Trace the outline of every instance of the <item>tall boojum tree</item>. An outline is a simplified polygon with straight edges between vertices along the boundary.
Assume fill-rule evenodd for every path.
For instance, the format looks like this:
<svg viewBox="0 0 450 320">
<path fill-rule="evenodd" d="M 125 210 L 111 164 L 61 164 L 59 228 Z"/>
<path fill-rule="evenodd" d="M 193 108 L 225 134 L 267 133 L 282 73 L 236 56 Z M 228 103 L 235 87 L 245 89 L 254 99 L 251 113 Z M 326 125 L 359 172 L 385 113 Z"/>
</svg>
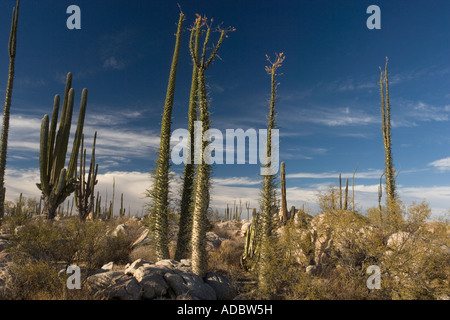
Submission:
<svg viewBox="0 0 450 320">
<path fill-rule="evenodd" d="M 4 217 L 5 188 L 5 174 L 7 158 L 7 149 L 9 130 L 10 110 L 12 102 L 12 96 L 15 72 L 15 61 L 16 55 L 17 35 L 18 23 L 20 0 L 17 0 L 16 6 L 13 10 L 10 34 L 8 46 L 9 60 L 9 67 L 5 101 L 3 113 L 2 131 L 0 141 L 0 218 Z"/>
<path fill-rule="evenodd" d="M 261 207 L 262 211 L 261 222 L 261 246 L 259 264 L 258 285 L 262 290 L 266 290 L 269 286 L 268 269 L 271 261 L 272 245 L 273 216 L 277 209 L 276 202 L 276 174 L 268 174 L 263 177 L 262 194 Z M 277 146 L 272 146 L 272 132 L 276 127 L 275 121 L 276 113 L 275 109 L 276 99 L 276 91 L 278 85 L 276 81 L 277 71 L 282 65 L 285 59 L 284 53 L 276 54 L 276 59 L 273 63 L 267 55 L 270 66 L 266 66 L 266 72 L 271 76 L 271 91 L 269 107 L 267 144 L 266 145 L 266 155 L 267 159 L 272 159 L 272 153 Z M 266 166 L 270 166 L 271 164 L 267 162 Z"/>
<path fill-rule="evenodd" d="M 395 214 L 395 202 L 397 197 L 396 193 L 395 178 L 395 171 L 393 165 L 393 161 L 391 143 L 391 121 L 389 91 L 388 63 L 388 59 L 386 56 L 386 61 L 384 73 L 381 70 L 380 81 L 381 107 L 383 141 L 385 152 L 385 178 L 386 182 L 387 204 L 389 214 Z"/>
<path fill-rule="evenodd" d="M 202 277 L 206 276 L 207 268 L 206 237 L 207 213 L 210 200 L 210 183 L 211 165 L 209 162 L 208 155 L 204 151 L 208 144 L 207 139 L 202 139 L 202 146 L 199 154 L 200 162 L 197 167 L 197 178 L 194 202 L 192 230 L 191 244 L 192 252 L 192 266 L 193 272 Z M 206 32 L 201 56 L 192 50 L 196 46 L 192 43 L 193 39 L 191 36 L 191 55 L 194 62 L 198 69 L 198 99 L 200 120 L 202 123 L 201 131 L 203 136 L 210 127 L 210 118 L 209 105 L 207 96 L 205 72 L 214 60 L 228 31 L 234 31 L 234 27 L 226 30 L 220 29 L 220 36 L 218 42 L 213 48 L 211 53 L 207 59 L 207 48 L 210 40 L 211 32 L 211 26 L 207 24 L 207 19 L 198 16 L 195 22 L 195 28 L 199 29 L 206 25 Z"/>
<path fill-rule="evenodd" d="M 176 36 L 176 40 L 169 78 L 161 126 L 160 143 L 159 153 L 155 175 L 154 184 L 148 194 L 152 201 L 152 206 L 150 214 L 151 220 L 151 226 L 155 240 L 156 255 L 159 260 L 170 258 L 168 243 L 168 217 L 169 195 L 169 171 L 170 165 L 169 161 L 172 114 L 178 63 L 182 31 L 182 27 L 185 17 L 181 11 Z"/>
<path fill-rule="evenodd" d="M 187 147 L 187 157 L 183 174 L 183 183 L 181 195 L 180 216 L 179 229 L 175 254 L 175 260 L 180 260 L 185 258 L 189 247 L 192 230 L 192 218 L 195 170 L 195 164 L 193 163 L 194 153 L 194 123 L 197 119 L 198 78 L 198 70 L 197 63 L 193 60 L 193 66 L 189 104 L 188 117 L 188 127 L 189 139 Z M 193 53 L 192 56 L 198 56 L 199 50 L 200 27 L 199 29 L 196 24 L 191 28 L 190 43 L 189 41 L 190 49 Z"/>
</svg>

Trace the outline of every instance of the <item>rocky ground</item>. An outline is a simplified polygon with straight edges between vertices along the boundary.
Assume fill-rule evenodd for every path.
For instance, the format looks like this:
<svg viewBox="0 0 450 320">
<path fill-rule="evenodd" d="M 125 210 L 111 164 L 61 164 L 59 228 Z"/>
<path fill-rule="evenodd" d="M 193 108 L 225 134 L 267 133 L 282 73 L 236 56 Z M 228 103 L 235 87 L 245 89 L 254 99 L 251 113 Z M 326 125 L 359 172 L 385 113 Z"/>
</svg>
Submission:
<svg viewBox="0 0 450 320">
<path fill-rule="evenodd" d="M 291 230 L 286 226 L 282 226 L 277 229 L 278 238 L 282 239 L 288 234 L 292 242 L 289 251 L 298 267 L 311 277 L 326 277 L 326 272 L 337 270 L 348 272 L 350 266 L 369 265 L 375 257 L 370 256 L 368 246 L 380 242 L 385 250 L 376 260 L 394 263 L 405 253 L 419 255 L 425 254 L 422 260 L 418 260 L 411 267 L 426 266 L 429 252 L 435 252 L 441 256 L 442 261 L 449 261 L 450 251 L 448 240 L 450 229 L 445 232 L 443 237 L 431 242 L 425 238 L 417 236 L 417 231 L 411 232 L 403 231 L 391 233 L 381 233 L 379 229 L 369 223 L 366 217 L 348 212 L 335 214 L 321 214 L 314 216 L 295 214 Z M 192 272 L 190 259 L 178 261 L 171 260 L 153 261 L 148 252 L 152 247 L 147 228 L 141 225 L 140 219 L 132 218 L 111 231 L 113 235 L 130 232 L 132 228 L 135 239 L 132 245 L 131 262 L 126 265 L 118 265 L 110 262 L 86 279 L 83 284 L 95 299 L 145 300 L 160 299 L 218 300 L 245 299 L 240 284 L 252 278 L 242 279 L 230 278 L 227 272 L 222 272 L 227 266 L 210 265 L 211 269 L 204 280 Z M 232 261 L 239 270 L 240 264 L 236 257 L 242 254 L 244 238 L 251 221 L 220 221 L 215 223 L 207 234 L 207 249 L 211 256 L 224 254 L 224 248 L 230 240 L 243 245 L 239 247 L 230 247 L 234 254 Z M 0 299 L 8 286 L 8 282 L 11 277 L 10 265 L 11 261 L 7 248 L 10 243 L 11 234 L 0 234 Z M 403 286 L 414 284 L 416 271 L 405 274 L 403 269 L 398 269 L 398 274 Z M 170 227 L 171 248 L 175 245 L 177 226 L 173 223 Z M 436 232 L 432 223 L 424 225 L 426 229 L 421 234 L 431 235 Z M 444 290 L 439 298 L 448 300 L 450 293 Z M 448 276 L 444 282 L 448 284 Z"/>
<path fill-rule="evenodd" d="M 226 300 L 239 299 L 237 285 L 225 276 L 214 272 L 209 272 L 204 279 L 191 272 L 191 260 L 185 258 L 180 261 L 166 260 L 151 262 L 140 257 L 126 265 L 115 264 L 111 262 L 107 264 L 83 281 L 83 289 L 89 290 L 91 298 L 98 299 L 138 300 L 165 299 L 214 300 Z M 114 236 L 131 232 L 137 237 L 131 246 L 131 257 L 142 256 L 148 256 L 148 252 L 152 250 L 152 242 L 147 228 L 143 226 L 140 219 L 133 218 L 118 226 L 110 232 Z M 250 223 L 245 221 L 227 221 L 217 223 L 212 231 L 207 232 L 207 250 L 211 252 L 218 249 L 224 241 L 232 237 L 243 238 Z M 0 232 L 0 301 L 8 290 L 12 278 L 11 269 L 12 259 L 7 249 L 11 242 L 12 235 Z M 175 245 L 177 226 L 173 223 L 170 228 L 171 247 Z M 61 269 L 60 274 L 66 274 L 66 269 Z M 14 231 L 20 232 L 20 227 Z"/>
</svg>

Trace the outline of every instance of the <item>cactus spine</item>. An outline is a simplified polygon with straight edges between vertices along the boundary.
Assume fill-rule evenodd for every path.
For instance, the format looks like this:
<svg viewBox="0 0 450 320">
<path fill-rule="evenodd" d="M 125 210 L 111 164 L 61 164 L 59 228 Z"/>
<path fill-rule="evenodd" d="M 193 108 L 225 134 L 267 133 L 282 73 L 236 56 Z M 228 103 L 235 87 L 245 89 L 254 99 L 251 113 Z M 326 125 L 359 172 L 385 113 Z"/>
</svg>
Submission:
<svg viewBox="0 0 450 320">
<path fill-rule="evenodd" d="M 86 171 L 85 167 L 86 165 L 86 151 L 84 148 L 84 137 L 82 137 L 80 151 L 80 172 L 78 178 L 79 182 L 75 190 L 74 195 L 75 202 L 79 215 L 80 220 L 84 221 L 93 210 L 94 208 L 94 190 L 97 183 L 98 164 L 95 164 L 95 149 L 97 134 L 97 132 L 95 132 L 90 164 L 87 181 L 85 177 Z"/>
<path fill-rule="evenodd" d="M 192 252 L 192 268 L 193 272 L 203 278 L 206 274 L 207 270 L 206 235 L 207 210 L 209 206 L 210 196 L 209 190 L 210 184 L 211 165 L 208 158 L 204 156 L 204 151 L 208 144 L 208 141 L 202 141 L 202 145 L 200 153 L 201 162 L 197 167 L 197 177 L 196 190 L 194 202 L 192 232 L 191 242 Z M 212 51 L 210 56 L 206 60 L 207 47 L 209 43 L 211 32 L 211 27 L 206 24 L 206 18 L 202 19 L 199 15 L 195 22 L 194 28 L 199 29 L 205 24 L 207 28 L 203 45 L 203 49 L 201 57 L 192 50 L 191 51 L 192 58 L 198 69 L 198 97 L 200 116 L 202 123 L 202 136 L 210 128 L 209 107 L 207 99 L 206 82 L 205 72 L 211 64 L 216 56 L 226 34 L 226 30 L 221 30 L 220 38 Z M 192 37 L 190 47 L 193 48 L 192 41 Z"/>
<path fill-rule="evenodd" d="M 384 75 L 381 71 L 380 82 L 381 104 L 382 123 L 382 127 L 383 139 L 385 151 L 385 170 L 386 188 L 387 198 L 388 212 L 394 214 L 394 206 L 396 198 L 396 193 L 394 173 L 392 153 L 391 146 L 391 132 L 390 128 L 391 124 L 390 117 L 389 84 L 388 79 L 388 59 L 386 56 L 386 61 Z M 385 91 L 383 86 L 383 82 L 385 85 Z"/>
<path fill-rule="evenodd" d="M 191 86 L 188 115 L 188 127 L 189 137 L 187 153 L 187 160 L 184 167 L 182 194 L 180 208 L 180 215 L 179 230 L 175 255 L 175 260 L 179 261 L 186 256 L 192 232 L 192 206 L 194 190 L 194 185 L 195 165 L 193 164 L 194 152 L 194 123 L 197 119 L 198 76 L 198 70 L 197 65 L 194 61 L 193 66 Z M 192 56 L 198 56 L 199 46 L 200 28 L 195 27 L 191 29 L 190 42 L 190 49 L 193 53 Z"/>
<path fill-rule="evenodd" d="M 152 223 L 151 225 L 155 239 L 155 246 L 157 258 L 159 260 L 170 258 L 168 244 L 168 221 L 169 189 L 169 167 L 170 145 L 171 123 L 173 105 L 180 44 L 181 40 L 182 27 L 184 19 L 184 14 L 180 12 L 175 47 L 171 67 L 164 109 L 161 126 L 159 156 L 157 163 L 155 181 L 152 189 L 149 194 L 152 199 L 152 208 L 150 214 Z"/>
<path fill-rule="evenodd" d="M 9 57 L 9 67 L 7 84 L 5 101 L 3 113 L 3 119 L 1 136 L 0 141 L 0 218 L 4 217 L 4 208 L 5 194 L 6 190 L 4 184 L 7 155 L 7 148 L 9 129 L 10 111 L 12 99 L 12 95 L 15 71 L 16 46 L 17 42 L 17 32 L 19 12 L 20 0 L 17 0 L 16 6 L 13 10 L 12 17 L 11 28 L 8 47 Z"/>
<path fill-rule="evenodd" d="M 64 167 L 66 158 L 71 125 L 74 97 L 74 91 L 71 87 L 72 79 L 72 75 L 70 72 L 67 77 L 63 106 L 58 131 L 56 131 L 60 99 L 58 95 L 55 96 L 51 123 L 49 132 L 49 116 L 45 115 L 41 124 L 39 165 L 40 167 L 40 182 L 36 185 L 42 192 L 44 203 L 44 211 L 48 219 L 53 219 L 56 215 L 58 208 L 75 189 L 77 185 L 76 172 L 77 161 L 83 130 L 88 93 L 87 89 L 83 89 L 78 121 L 70 159 L 67 168 Z"/>
</svg>

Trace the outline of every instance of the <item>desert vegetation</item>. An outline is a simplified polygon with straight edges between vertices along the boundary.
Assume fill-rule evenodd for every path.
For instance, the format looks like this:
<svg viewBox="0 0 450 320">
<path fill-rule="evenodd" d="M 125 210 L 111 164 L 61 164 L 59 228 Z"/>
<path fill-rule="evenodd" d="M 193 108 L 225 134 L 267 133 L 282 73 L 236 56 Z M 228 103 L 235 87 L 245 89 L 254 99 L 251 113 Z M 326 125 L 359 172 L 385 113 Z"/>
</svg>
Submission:
<svg viewBox="0 0 450 320">
<path fill-rule="evenodd" d="M 357 166 L 353 175 L 351 193 L 348 178 L 343 188 L 341 176 L 337 177 L 339 187 L 332 187 L 318 196 L 320 212 L 315 214 L 304 208 L 290 207 L 286 192 L 286 164 L 281 162 L 280 173 L 261 175 L 260 208 L 252 208 L 245 202 L 246 213 L 239 199 L 225 209 L 223 215 L 210 209 L 210 195 L 212 166 L 204 161 L 194 165 L 194 121 L 202 120 L 202 134 L 210 128 L 211 119 L 206 73 L 234 28 L 213 27 L 214 20 L 198 15 L 190 27 L 189 50 L 192 62 L 192 79 L 187 115 L 189 136 L 187 160 L 184 168 L 179 206 L 170 207 L 170 135 L 179 54 L 186 16 L 180 13 L 161 124 L 160 146 L 156 163 L 152 173 L 153 182 L 147 191 L 149 202 L 145 217 L 127 216 L 122 193 L 120 210 L 114 210 L 115 182 L 111 202 L 106 198 L 103 207 L 100 192 L 95 190 L 100 163 L 95 163 L 96 131 L 88 171 L 83 131 L 85 113 L 89 112 L 87 88 L 82 90 L 79 116 L 71 149 L 68 155 L 75 91 L 72 87 L 72 74 L 68 73 L 60 115 L 60 97 L 55 95 L 52 116 L 44 115 L 41 126 L 39 163 L 40 177 L 37 187 L 43 194 L 38 200 L 21 196 L 14 201 L 5 201 L 3 181 L 6 159 L 8 121 L 11 102 L 19 8 L 18 0 L 13 13 L 10 44 L 10 66 L 2 129 L 0 162 L 0 299 L 277 299 L 297 300 L 324 299 L 450 299 L 450 227 L 447 220 L 430 221 L 431 210 L 426 202 L 404 205 L 396 192 L 391 131 L 388 60 L 380 77 L 382 136 L 385 152 L 384 173 L 380 178 L 379 205 L 364 212 L 358 211 L 355 206 L 354 180 L 357 175 Z M 267 114 L 261 112 L 260 117 L 267 116 L 268 132 L 264 168 L 270 168 L 274 147 L 271 131 L 276 129 L 278 70 L 284 66 L 286 55 L 278 52 L 273 60 L 267 55 L 268 91 L 270 95 Z M 67 288 L 68 267 L 75 265 L 81 269 L 81 289 Z M 380 271 L 381 287 L 374 289 L 367 286 L 369 266 L 377 266 Z M 209 141 L 203 140 L 200 156 L 202 160 Z M 211 45 L 214 35 L 218 35 L 215 45 Z"/>
</svg>

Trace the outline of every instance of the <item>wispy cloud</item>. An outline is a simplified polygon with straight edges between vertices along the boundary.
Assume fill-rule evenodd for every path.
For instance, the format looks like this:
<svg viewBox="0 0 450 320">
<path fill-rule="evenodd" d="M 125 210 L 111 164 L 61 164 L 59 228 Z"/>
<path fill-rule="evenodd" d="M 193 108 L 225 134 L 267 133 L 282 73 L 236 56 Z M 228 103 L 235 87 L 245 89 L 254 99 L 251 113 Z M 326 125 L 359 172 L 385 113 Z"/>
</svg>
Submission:
<svg viewBox="0 0 450 320">
<path fill-rule="evenodd" d="M 307 179 L 338 179 L 339 173 L 337 172 L 329 172 L 315 173 L 302 172 L 298 173 L 294 173 L 285 175 L 287 179 L 298 179 L 302 178 Z M 381 170 L 369 170 L 371 171 L 360 172 L 356 172 L 355 179 L 379 179 L 383 171 Z M 341 178 L 352 178 L 353 172 L 341 173 Z"/>
<path fill-rule="evenodd" d="M 300 110 L 295 118 L 298 121 L 313 123 L 330 127 L 347 126 L 364 126 L 380 122 L 379 117 L 374 116 L 367 113 L 361 109 L 346 107 L 329 108 L 323 107 L 316 107 L 318 108 L 304 109 Z"/>
<path fill-rule="evenodd" d="M 439 107 L 433 106 L 429 104 L 420 101 L 412 106 L 411 115 L 412 117 L 416 118 L 420 121 L 448 121 L 450 112 L 450 105 Z"/>
<path fill-rule="evenodd" d="M 122 61 L 120 61 L 113 56 L 112 56 L 103 61 L 103 68 L 109 69 L 107 68 L 109 68 L 117 70 L 122 70 L 126 67 L 126 63 Z"/>
<path fill-rule="evenodd" d="M 99 48 L 98 52 L 104 68 L 108 69 L 121 70 L 125 69 L 130 62 L 129 48 L 133 45 L 134 41 L 135 41 L 134 32 L 129 29 L 124 29 L 118 32 L 104 35 L 100 40 Z"/>
<path fill-rule="evenodd" d="M 450 157 L 446 158 L 445 158 L 434 161 L 430 163 L 429 164 L 429 165 L 434 167 L 440 171 L 450 171 Z"/>
<path fill-rule="evenodd" d="M 261 184 L 261 180 L 259 179 L 252 179 L 245 177 L 230 177 L 228 178 L 213 178 L 212 180 L 214 185 L 215 184 L 224 186 L 233 185 L 238 185 L 242 186 L 257 185 Z"/>
</svg>

